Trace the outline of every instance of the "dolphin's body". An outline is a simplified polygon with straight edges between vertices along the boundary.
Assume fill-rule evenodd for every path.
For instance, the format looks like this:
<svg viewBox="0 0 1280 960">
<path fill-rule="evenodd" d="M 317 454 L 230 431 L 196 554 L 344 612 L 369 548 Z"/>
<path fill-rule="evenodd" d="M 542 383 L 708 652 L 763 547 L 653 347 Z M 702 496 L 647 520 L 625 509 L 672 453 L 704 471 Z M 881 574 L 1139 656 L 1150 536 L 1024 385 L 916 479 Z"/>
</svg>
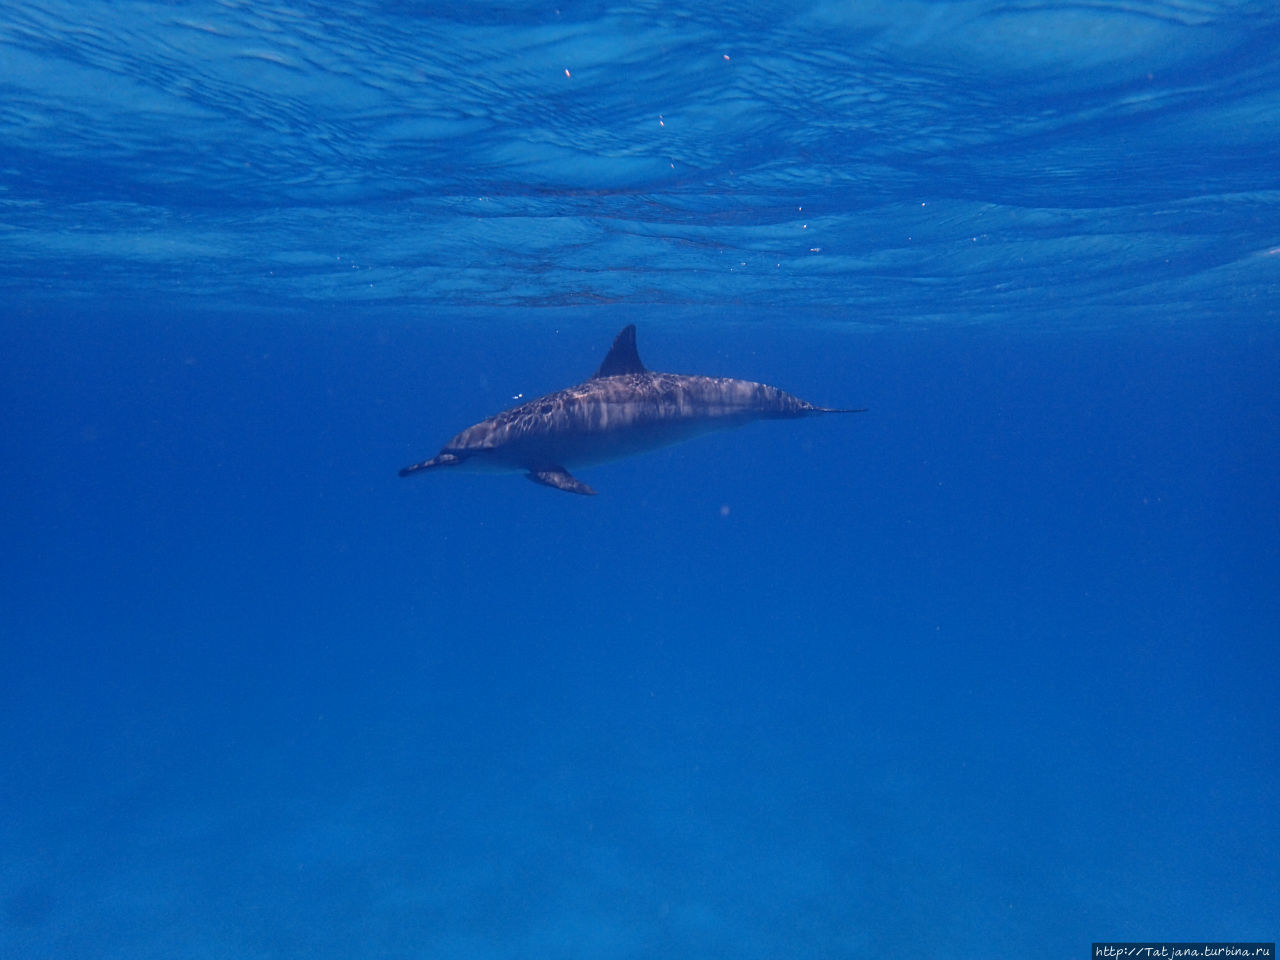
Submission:
<svg viewBox="0 0 1280 960">
<path fill-rule="evenodd" d="M 817 414 L 864 412 L 819 407 L 772 386 L 743 380 L 650 372 L 643 366 L 637 353 L 634 324 L 620 331 L 596 375 L 583 383 L 524 403 L 467 428 L 447 443 L 435 457 L 400 469 L 400 477 L 439 466 L 492 471 L 526 471 L 530 480 L 572 493 L 592 495 L 597 492 L 570 474 L 569 469 L 605 462 L 673 444 L 707 432 L 735 427 L 760 419 L 793 419 Z"/>
</svg>

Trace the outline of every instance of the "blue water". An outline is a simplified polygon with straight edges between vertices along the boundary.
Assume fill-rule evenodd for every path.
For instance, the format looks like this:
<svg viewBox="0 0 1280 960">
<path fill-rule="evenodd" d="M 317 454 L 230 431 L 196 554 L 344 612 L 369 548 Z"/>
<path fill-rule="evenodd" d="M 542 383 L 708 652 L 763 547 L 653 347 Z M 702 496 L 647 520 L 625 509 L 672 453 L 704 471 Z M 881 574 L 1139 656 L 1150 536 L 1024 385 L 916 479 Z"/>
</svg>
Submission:
<svg viewBox="0 0 1280 960">
<path fill-rule="evenodd" d="M 1274 3 L 1197 0 L 701 4 L 59 2 L 0 4 L 0 535 L 0 954 L 2 958 L 639 958 L 1086 957 L 1092 940 L 1276 940 L 1280 877 L 1280 15 Z M 395 475 L 483 416 L 587 377 L 628 322 L 651 369 L 764 380 L 825 406 L 870 408 L 859 416 L 761 424 L 579 472 L 601 495 L 578 498 L 507 475 Z"/>
</svg>

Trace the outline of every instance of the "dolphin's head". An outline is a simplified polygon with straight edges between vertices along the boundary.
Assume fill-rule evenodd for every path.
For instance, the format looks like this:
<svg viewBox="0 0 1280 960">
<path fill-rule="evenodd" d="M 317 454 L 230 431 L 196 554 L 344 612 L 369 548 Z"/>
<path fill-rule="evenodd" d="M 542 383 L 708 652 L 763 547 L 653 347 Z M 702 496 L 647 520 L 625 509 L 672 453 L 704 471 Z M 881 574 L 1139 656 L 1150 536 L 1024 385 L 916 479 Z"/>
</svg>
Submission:
<svg viewBox="0 0 1280 960">
<path fill-rule="evenodd" d="M 489 472 L 506 473 L 523 468 L 511 462 L 494 448 L 482 446 L 458 446 L 452 441 L 430 459 L 401 469 L 400 476 L 406 476 L 419 471 L 442 467 L 453 467 L 468 472 Z"/>
</svg>

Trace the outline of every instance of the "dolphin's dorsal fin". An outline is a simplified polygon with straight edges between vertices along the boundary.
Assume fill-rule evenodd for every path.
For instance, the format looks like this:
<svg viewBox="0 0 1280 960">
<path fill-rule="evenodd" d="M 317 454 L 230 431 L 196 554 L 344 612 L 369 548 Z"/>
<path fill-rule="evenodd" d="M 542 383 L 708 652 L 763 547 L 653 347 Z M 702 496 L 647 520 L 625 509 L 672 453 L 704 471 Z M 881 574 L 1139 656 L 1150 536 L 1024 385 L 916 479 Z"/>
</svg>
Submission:
<svg viewBox="0 0 1280 960">
<path fill-rule="evenodd" d="M 604 360 L 592 379 L 631 374 L 642 374 L 647 372 L 638 355 L 636 344 L 636 329 L 634 325 L 628 325 L 617 336 Z"/>
</svg>

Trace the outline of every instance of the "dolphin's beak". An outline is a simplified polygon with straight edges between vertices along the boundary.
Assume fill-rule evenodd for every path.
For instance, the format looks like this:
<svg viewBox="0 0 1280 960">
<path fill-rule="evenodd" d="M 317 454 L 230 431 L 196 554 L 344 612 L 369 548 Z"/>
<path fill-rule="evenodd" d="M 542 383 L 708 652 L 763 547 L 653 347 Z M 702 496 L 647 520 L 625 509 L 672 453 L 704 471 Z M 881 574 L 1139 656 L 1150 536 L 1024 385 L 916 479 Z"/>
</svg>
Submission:
<svg viewBox="0 0 1280 960">
<path fill-rule="evenodd" d="M 452 453 L 443 452 L 432 458 L 400 469 L 399 476 L 404 477 L 416 472 L 436 467 L 457 465 L 463 462 L 465 458 Z"/>
</svg>

